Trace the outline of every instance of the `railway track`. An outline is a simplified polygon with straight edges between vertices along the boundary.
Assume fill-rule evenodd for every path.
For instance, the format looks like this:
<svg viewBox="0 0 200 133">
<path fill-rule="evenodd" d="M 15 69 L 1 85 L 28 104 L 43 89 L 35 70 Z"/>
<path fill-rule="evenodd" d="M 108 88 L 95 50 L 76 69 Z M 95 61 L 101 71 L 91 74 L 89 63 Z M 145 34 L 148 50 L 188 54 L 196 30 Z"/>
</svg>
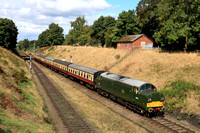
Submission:
<svg viewBox="0 0 200 133">
<path fill-rule="evenodd" d="M 82 119 L 76 112 L 73 108 L 59 91 L 55 86 L 49 79 L 46 75 L 38 66 L 33 63 L 32 62 L 32 66 L 37 76 L 40 80 L 41 83 L 44 87 L 48 96 L 53 104 L 57 111 L 57 112 L 61 118 L 63 123 L 66 127 L 68 130 L 68 132 L 79 133 L 88 133 L 95 132 L 90 129 L 90 128 Z M 20 54 L 22 57 L 26 56 L 25 54 L 21 53 Z"/>
<path fill-rule="evenodd" d="M 163 132 L 170 133 L 195 133 L 195 132 L 187 128 L 183 125 L 181 125 L 177 123 L 171 121 L 163 117 L 156 117 L 152 118 L 144 117 L 141 119 L 143 119 L 149 123 L 151 123 L 152 126 L 156 126 L 158 128 Z"/>
<path fill-rule="evenodd" d="M 160 130 L 165 133 L 193 133 L 196 132 L 190 129 L 185 127 L 185 125 L 171 121 L 163 117 L 157 117 L 151 118 L 144 116 L 139 116 L 140 119 L 142 119 L 150 124 L 151 126 L 156 128 Z M 83 91 L 82 88 L 86 88 L 84 87 L 79 87 L 81 88 L 77 87 L 79 88 L 75 87 L 79 90 L 84 93 L 87 93 Z M 98 95 L 98 94 L 92 91 L 91 91 L 93 96 L 90 97 L 94 97 Z M 102 102 L 106 102 L 105 99 L 102 101 L 98 101 L 103 104 L 105 104 Z M 80 85 L 79 83 L 75 83 L 77 86 L 81 86 Z M 54 92 L 48 92 L 51 93 L 54 95 Z M 61 77 L 65 78 L 64 76 L 60 75 Z M 87 131 L 92 132 L 90 129 Z M 60 74 L 56 73 L 54 73 L 58 75 Z M 42 77 L 39 79 L 43 79 Z M 32 67 L 35 68 L 35 66 Z M 72 80 L 73 84 L 74 84 L 74 83 Z M 91 93 L 89 94 L 90 96 L 91 94 Z M 51 89 L 46 89 L 49 90 Z M 62 99 L 61 102 L 62 104 Z M 124 109 L 127 110 L 129 109 Z M 116 104 L 115 102 L 114 104 Z M 128 119 L 130 119 L 129 117 Z M 85 132 L 84 130 L 83 132 Z"/>
</svg>

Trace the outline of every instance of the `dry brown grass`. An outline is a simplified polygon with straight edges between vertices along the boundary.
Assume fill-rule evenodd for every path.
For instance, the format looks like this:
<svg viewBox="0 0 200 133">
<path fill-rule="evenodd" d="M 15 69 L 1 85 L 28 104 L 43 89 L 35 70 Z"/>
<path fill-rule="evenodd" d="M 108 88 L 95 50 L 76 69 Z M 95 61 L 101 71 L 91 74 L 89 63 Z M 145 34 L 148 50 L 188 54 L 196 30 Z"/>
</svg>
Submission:
<svg viewBox="0 0 200 133">
<path fill-rule="evenodd" d="M 196 95 L 194 91 L 190 92 L 188 97 L 187 98 L 185 102 L 187 107 L 186 108 L 190 110 L 188 112 L 188 110 L 184 112 L 191 114 L 196 114 L 200 115 L 200 111 L 199 113 L 200 107 L 200 101 L 199 103 L 200 99 L 200 95 Z"/>
<path fill-rule="evenodd" d="M 149 82 L 155 85 L 159 89 L 163 88 L 164 85 L 170 81 L 178 79 L 182 79 L 200 84 L 200 56 L 194 53 L 189 54 L 187 53 L 160 53 L 156 50 L 138 50 L 133 53 L 120 63 L 111 69 L 110 72 L 127 76 L 132 78 Z M 48 52 L 48 49 L 42 51 L 42 53 L 54 58 L 61 59 L 65 59 L 66 61 L 70 61 L 70 56 L 73 55 L 73 63 L 101 70 L 103 70 L 108 67 L 114 63 L 118 60 L 115 56 L 119 54 L 121 59 L 122 57 L 129 52 L 124 50 L 119 50 L 111 48 L 83 47 L 79 46 L 80 47 L 64 46 L 54 46 L 54 50 Z"/>
<path fill-rule="evenodd" d="M 172 81 L 181 80 L 194 83 L 200 86 L 200 56 L 196 53 L 174 53 L 160 52 L 157 50 L 137 50 L 118 64 L 109 70 L 110 72 L 130 77 L 136 79 L 148 82 L 153 84 L 160 90 L 167 84 Z M 128 54 L 128 51 L 115 49 L 111 48 L 104 48 L 90 47 L 80 46 L 76 47 L 70 46 L 54 46 L 53 50 L 49 51 L 48 52 L 49 48 L 44 48 L 44 50 L 41 50 L 42 53 L 54 58 L 61 59 L 65 59 L 66 61 L 70 61 L 70 56 L 73 55 L 73 63 L 101 70 L 105 70 L 105 68 L 109 68 L 112 64 L 119 60 L 116 57 L 116 55 L 120 55 L 120 59 L 125 55 Z M 200 100 L 193 97 L 190 97 L 184 102 L 192 104 L 187 104 L 186 110 L 190 113 L 191 112 L 199 112 L 199 105 L 196 103 Z"/>
</svg>

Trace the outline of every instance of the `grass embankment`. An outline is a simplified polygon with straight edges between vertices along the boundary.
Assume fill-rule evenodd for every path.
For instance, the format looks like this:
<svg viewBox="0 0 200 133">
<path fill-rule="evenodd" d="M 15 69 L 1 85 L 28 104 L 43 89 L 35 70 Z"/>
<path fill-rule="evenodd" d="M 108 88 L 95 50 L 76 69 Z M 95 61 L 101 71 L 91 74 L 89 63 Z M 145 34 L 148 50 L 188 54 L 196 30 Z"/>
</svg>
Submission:
<svg viewBox="0 0 200 133">
<path fill-rule="evenodd" d="M 200 111 L 199 87 L 194 90 L 186 85 L 186 90 L 182 88 L 186 84 L 193 84 L 196 86 L 200 86 L 200 57 L 195 53 L 172 53 L 160 52 L 156 50 L 137 50 L 130 55 L 121 62 L 109 70 L 110 72 L 130 77 L 136 79 L 152 83 L 157 87 L 159 91 L 162 90 L 166 97 L 166 103 L 175 107 L 183 107 L 183 111 L 187 113 L 195 113 L 200 115 Z M 70 56 L 72 56 L 73 63 L 101 70 L 104 70 L 126 55 L 129 52 L 124 50 L 119 50 L 111 48 L 83 47 L 61 46 L 47 47 L 41 49 L 37 52 L 54 58 L 61 59 L 65 59 L 66 61 L 70 61 Z M 172 89 L 174 94 L 175 95 L 167 95 L 169 92 L 170 94 Z M 179 85 L 175 87 L 173 87 L 178 81 Z M 180 94 L 186 95 L 182 97 L 179 97 L 179 93 Z M 173 102 L 173 99 L 176 99 L 176 102 Z M 182 90 L 185 90 L 183 94 Z M 169 111 L 172 109 L 170 107 Z"/>
<path fill-rule="evenodd" d="M 41 98 L 28 70 L 24 61 L 9 51 L 0 47 L 0 132 L 52 132 L 52 128 L 48 121 L 49 119 L 47 113 L 45 112 L 46 108 Z"/>
</svg>

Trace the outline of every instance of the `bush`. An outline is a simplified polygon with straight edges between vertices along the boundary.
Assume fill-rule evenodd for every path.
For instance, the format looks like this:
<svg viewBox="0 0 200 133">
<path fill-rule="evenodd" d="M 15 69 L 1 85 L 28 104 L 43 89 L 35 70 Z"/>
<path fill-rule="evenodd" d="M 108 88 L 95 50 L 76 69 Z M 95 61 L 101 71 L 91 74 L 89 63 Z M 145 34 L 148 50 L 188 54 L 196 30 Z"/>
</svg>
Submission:
<svg viewBox="0 0 200 133">
<path fill-rule="evenodd" d="M 120 58 L 120 55 L 115 55 L 115 58 L 118 59 Z"/>
<path fill-rule="evenodd" d="M 178 80 L 174 82 L 172 82 L 170 83 L 163 88 L 160 92 L 164 95 L 166 100 L 165 101 L 166 105 L 167 103 L 169 107 L 168 108 L 168 112 L 171 113 L 173 112 L 173 109 L 175 106 L 181 108 L 185 106 L 184 102 L 188 95 L 188 92 L 191 91 L 196 91 L 198 94 L 200 91 L 200 87 L 192 83 L 186 82 L 182 80 Z"/>
<path fill-rule="evenodd" d="M 24 83 L 24 82 L 28 82 L 28 78 L 26 77 L 25 72 L 24 70 L 19 71 L 21 72 L 15 71 L 14 74 L 11 76 L 13 76 L 17 84 Z"/>
<path fill-rule="evenodd" d="M 54 49 L 54 46 L 53 46 L 49 48 L 48 51 L 48 52 Z"/>
<path fill-rule="evenodd" d="M 177 120 L 181 120 L 183 118 L 181 116 L 177 116 Z"/>
</svg>

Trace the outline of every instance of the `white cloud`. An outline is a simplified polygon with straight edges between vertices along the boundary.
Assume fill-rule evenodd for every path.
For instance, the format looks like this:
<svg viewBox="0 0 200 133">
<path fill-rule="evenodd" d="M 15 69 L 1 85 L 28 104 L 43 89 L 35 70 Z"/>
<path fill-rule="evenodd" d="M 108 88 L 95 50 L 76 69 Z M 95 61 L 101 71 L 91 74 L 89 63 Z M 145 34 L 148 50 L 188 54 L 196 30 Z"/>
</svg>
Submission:
<svg viewBox="0 0 200 133">
<path fill-rule="evenodd" d="M 42 0 L 44 1 L 38 0 L 28 0 L 27 3 L 29 5 L 36 10 L 43 14 L 51 16 L 66 16 L 64 17 L 70 16 L 83 15 L 92 14 L 104 9 L 107 9 L 112 6 L 110 5 L 104 0 Z"/>
<path fill-rule="evenodd" d="M 87 21 L 87 17 L 90 18 L 94 15 L 96 19 L 96 15 L 102 11 L 108 9 L 112 6 L 105 1 L 107 0 L 16 0 L 18 1 L 9 0 L 3 1 L 5 0 L 0 0 L 0 6 L 1 4 L 0 12 L 0 16 L 1 18 L 5 18 L 12 19 L 15 23 L 18 29 L 19 33 L 18 41 L 23 39 L 28 38 L 31 36 L 32 39 L 37 39 L 38 35 L 43 31 L 47 29 L 49 24 L 53 23 L 57 23 L 63 28 L 65 33 L 63 34 L 66 34 L 70 28 L 70 21 L 72 21 L 79 16 L 83 16 L 84 15 Z"/>
</svg>

